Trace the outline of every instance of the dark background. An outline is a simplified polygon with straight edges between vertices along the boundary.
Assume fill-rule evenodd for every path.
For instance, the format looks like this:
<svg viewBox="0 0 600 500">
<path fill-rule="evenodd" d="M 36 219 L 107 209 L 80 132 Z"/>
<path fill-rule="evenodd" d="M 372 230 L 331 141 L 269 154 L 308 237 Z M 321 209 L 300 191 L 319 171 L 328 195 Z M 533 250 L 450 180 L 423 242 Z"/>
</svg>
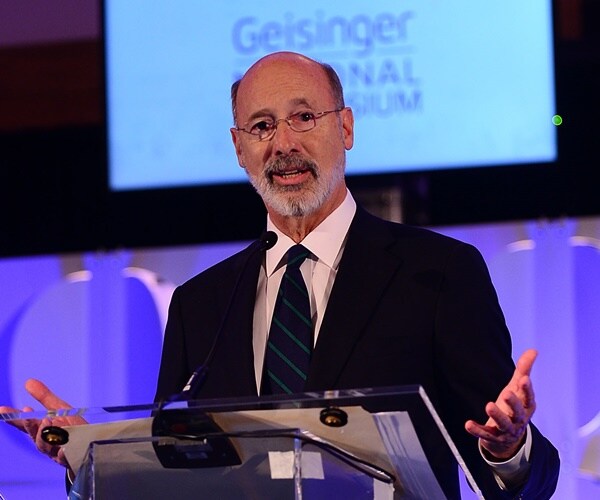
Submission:
<svg viewBox="0 0 600 500">
<path fill-rule="evenodd" d="M 83 40 L 0 47 L 0 255 L 26 255 L 104 249 L 190 244 L 217 241 L 253 239 L 261 232 L 265 214 L 261 201 L 248 184 L 146 191 L 111 194 L 107 190 L 102 47 L 101 38 Z M 555 48 L 557 111 L 565 121 L 559 128 L 559 160 L 555 164 L 475 168 L 394 175 L 349 177 L 348 183 L 355 196 L 371 210 L 385 216 L 400 210 L 405 223 L 434 226 L 544 218 L 580 217 L 600 214 L 600 197 L 597 186 L 600 86 L 600 2 L 593 0 L 555 0 Z M 231 156 L 232 168 L 237 168 L 233 147 L 225 153 Z"/>
</svg>

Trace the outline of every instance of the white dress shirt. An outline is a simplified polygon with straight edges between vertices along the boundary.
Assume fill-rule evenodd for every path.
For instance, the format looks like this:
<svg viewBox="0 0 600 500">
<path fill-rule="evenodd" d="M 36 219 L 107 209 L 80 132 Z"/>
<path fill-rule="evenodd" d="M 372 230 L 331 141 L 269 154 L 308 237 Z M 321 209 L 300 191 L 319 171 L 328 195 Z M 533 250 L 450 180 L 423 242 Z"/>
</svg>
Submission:
<svg viewBox="0 0 600 500">
<path fill-rule="evenodd" d="M 300 268 L 309 293 L 315 344 L 345 245 L 349 228 L 356 211 L 356 204 L 351 194 L 347 191 L 346 197 L 340 206 L 306 236 L 301 244 L 313 254 L 303 262 Z M 266 252 L 266 257 L 259 275 L 253 324 L 253 342 L 255 377 L 258 391 L 260 391 L 261 380 L 267 339 L 278 291 L 285 269 L 285 253 L 297 243 L 276 228 L 269 217 L 266 229 L 276 232 L 278 238 L 275 246 Z"/>
</svg>

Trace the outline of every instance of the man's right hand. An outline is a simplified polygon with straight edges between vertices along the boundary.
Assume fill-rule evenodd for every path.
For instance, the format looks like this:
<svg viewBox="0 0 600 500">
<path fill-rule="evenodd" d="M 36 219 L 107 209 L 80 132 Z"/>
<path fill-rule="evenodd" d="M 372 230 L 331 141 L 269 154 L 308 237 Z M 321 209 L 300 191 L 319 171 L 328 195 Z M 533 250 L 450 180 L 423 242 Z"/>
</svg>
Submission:
<svg viewBox="0 0 600 500">
<path fill-rule="evenodd" d="M 6 422 L 31 436 L 38 450 L 62 466 L 69 468 L 69 465 L 65 457 L 63 448 L 61 446 L 51 445 L 42 440 L 41 433 L 46 426 L 57 426 L 59 427 L 86 424 L 87 423 L 82 417 L 76 416 L 62 416 L 60 417 L 48 417 L 41 419 L 19 419 Z M 25 383 L 25 387 L 29 394 L 40 403 L 48 410 L 69 409 L 73 407 L 61 399 L 48 388 L 45 384 L 38 380 L 34 379 L 30 379 Z M 21 411 L 7 406 L 0 406 L 0 413 L 29 412 L 35 411 L 30 407 L 24 407 Z"/>
</svg>

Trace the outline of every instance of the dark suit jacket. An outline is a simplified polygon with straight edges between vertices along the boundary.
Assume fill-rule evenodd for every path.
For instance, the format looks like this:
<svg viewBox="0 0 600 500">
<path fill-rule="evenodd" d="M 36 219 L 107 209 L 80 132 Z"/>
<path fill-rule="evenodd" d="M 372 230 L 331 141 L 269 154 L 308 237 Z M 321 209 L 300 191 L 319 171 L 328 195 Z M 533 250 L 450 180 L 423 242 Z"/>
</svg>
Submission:
<svg viewBox="0 0 600 500">
<path fill-rule="evenodd" d="M 532 426 L 534 435 L 529 480 L 522 491 L 507 493 L 500 490 L 477 448 L 477 441 L 464 430 L 464 423 L 469 419 L 485 422 L 484 404 L 494 401 L 513 373 L 510 336 L 485 264 L 479 252 L 472 246 L 427 230 L 392 223 L 373 217 L 359 208 L 351 225 L 346 246 L 315 347 L 306 390 L 323 390 L 420 384 L 424 387 L 487 498 L 549 498 L 555 488 L 559 467 L 558 454 L 552 445 Z M 244 268 L 237 293 L 218 342 L 200 398 L 214 398 L 256 395 L 252 341 L 252 329 L 257 280 L 262 258 L 262 252 L 253 252 L 250 247 L 193 278 L 175 291 L 170 308 L 158 386 L 157 399 L 180 391 L 192 371 L 205 361 L 238 277 Z M 450 456 L 443 455 L 430 458 L 448 497 L 458 497 L 457 473 Z"/>
</svg>

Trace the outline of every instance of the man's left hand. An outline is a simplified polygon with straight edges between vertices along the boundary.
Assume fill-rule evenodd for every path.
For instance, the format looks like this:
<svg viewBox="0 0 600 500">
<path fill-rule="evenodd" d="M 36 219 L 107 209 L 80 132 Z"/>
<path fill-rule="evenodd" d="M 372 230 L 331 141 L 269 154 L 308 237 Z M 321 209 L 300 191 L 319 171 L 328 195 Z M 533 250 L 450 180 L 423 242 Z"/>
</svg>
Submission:
<svg viewBox="0 0 600 500">
<path fill-rule="evenodd" d="M 472 420 L 466 422 L 465 427 L 468 432 L 479 439 L 482 447 L 490 456 L 493 460 L 504 461 L 513 457 L 521 447 L 524 439 L 527 426 L 536 408 L 535 398 L 530 375 L 533 364 L 537 356 L 537 351 L 530 349 L 525 351 L 518 361 L 513 376 L 507 385 L 501 392 L 496 401 L 488 403 L 485 409 L 488 419 L 485 425 L 479 424 Z"/>
</svg>

